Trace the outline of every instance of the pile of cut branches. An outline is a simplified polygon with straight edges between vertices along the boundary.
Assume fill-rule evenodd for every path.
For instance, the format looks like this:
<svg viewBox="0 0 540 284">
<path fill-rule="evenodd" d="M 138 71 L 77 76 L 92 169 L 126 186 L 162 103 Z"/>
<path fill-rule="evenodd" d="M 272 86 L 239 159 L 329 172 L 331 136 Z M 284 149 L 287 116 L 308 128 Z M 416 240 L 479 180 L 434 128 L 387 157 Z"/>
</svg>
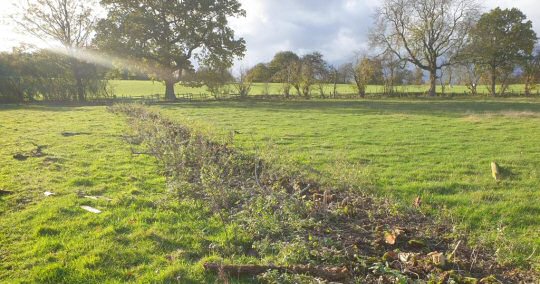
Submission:
<svg viewBox="0 0 540 284">
<path fill-rule="evenodd" d="M 132 132 L 130 137 L 147 153 L 155 156 L 162 165 L 167 177 L 170 188 L 181 198 L 204 200 L 208 207 L 227 224 L 234 224 L 244 233 L 249 234 L 250 241 L 235 250 L 216 248 L 225 260 L 232 255 L 242 254 L 259 259 L 272 260 L 272 264 L 254 265 L 207 263 L 206 268 L 222 274 L 250 275 L 261 281 L 274 282 L 295 282 L 313 280 L 372 283 L 406 283 L 431 281 L 435 283 L 466 283 L 533 282 L 534 275 L 497 264 L 489 250 L 469 249 L 465 239 L 456 238 L 451 226 L 434 222 L 415 209 L 399 209 L 388 201 L 373 197 L 353 188 L 334 188 L 305 177 L 302 172 L 271 165 L 254 155 L 249 155 L 235 149 L 231 143 L 218 143 L 187 125 L 178 124 L 144 107 L 136 105 L 117 105 L 110 108 L 112 112 L 127 115 Z"/>
</svg>

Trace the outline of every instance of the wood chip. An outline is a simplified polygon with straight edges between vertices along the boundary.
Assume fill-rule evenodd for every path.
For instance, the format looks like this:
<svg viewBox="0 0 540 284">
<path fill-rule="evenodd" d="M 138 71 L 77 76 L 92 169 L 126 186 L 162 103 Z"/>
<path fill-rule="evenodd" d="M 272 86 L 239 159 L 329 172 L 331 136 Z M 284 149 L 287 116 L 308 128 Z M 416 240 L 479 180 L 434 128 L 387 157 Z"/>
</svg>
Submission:
<svg viewBox="0 0 540 284">
<path fill-rule="evenodd" d="M 103 212 L 95 208 L 88 206 L 81 206 L 81 208 L 89 212 L 97 214 L 101 214 L 99 213 Z"/>
</svg>

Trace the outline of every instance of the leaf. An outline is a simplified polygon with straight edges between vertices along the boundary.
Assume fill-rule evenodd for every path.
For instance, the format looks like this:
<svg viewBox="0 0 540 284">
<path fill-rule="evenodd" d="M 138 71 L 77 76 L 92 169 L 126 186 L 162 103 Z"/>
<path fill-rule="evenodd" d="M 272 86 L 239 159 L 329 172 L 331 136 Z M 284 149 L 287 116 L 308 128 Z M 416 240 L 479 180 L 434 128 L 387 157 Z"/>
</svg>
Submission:
<svg viewBox="0 0 540 284">
<path fill-rule="evenodd" d="M 396 235 L 392 232 L 385 232 L 385 237 L 384 235 L 385 241 L 386 243 L 391 245 L 395 245 L 395 244 L 397 240 L 397 235 Z"/>
</svg>

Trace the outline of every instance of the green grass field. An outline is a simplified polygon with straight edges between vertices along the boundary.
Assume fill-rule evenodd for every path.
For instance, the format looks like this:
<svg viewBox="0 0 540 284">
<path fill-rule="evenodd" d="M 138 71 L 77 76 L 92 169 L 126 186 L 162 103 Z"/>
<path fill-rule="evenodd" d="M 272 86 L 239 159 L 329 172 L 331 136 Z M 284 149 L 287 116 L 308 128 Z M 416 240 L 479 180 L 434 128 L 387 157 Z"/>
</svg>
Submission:
<svg viewBox="0 0 540 284">
<path fill-rule="evenodd" d="M 127 282 L 150 283 L 197 283 L 215 281 L 205 274 L 199 260 L 212 254 L 209 250 L 209 244 L 224 242 L 227 229 L 207 211 L 202 204 L 179 200 L 167 191 L 164 180 L 154 159 L 147 156 L 133 156 L 127 143 L 121 139 L 125 129 L 124 119 L 106 112 L 105 108 L 0 107 L 0 188 L 3 192 L 0 196 L 0 283 L 123 283 Z M 36 148 L 32 143 L 45 146 L 42 157 L 30 157 L 22 162 L 12 157 L 18 153 L 28 155 Z M 80 209 L 84 204 L 101 210 L 102 214 L 94 214 Z M 64 137 L 61 132 L 83 132 L 80 136 Z M 47 191 L 56 194 L 48 197 L 43 194 Z M 98 196 L 98 200 L 83 197 Z"/>
<path fill-rule="evenodd" d="M 535 258 L 540 260 L 540 143 L 540 100 L 471 100 L 455 101 L 370 100 L 364 101 L 261 102 L 228 102 L 200 103 L 159 107 L 170 117 L 186 117 L 207 123 L 216 129 L 224 129 L 224 134 L 234 130 L 242 133 L 235 136 L 236 145 L 248 151 L 270 148 L 280 153 L 283 159 L 320 170 L 318 176 L 333 182 L 343 181 L 356 184 L 358 188 L 386 196 L 410 206 L 417 195 L 421 196 L 430 212 L 450 218 L 472 233 L 476 242 L 488 242 L 497 244 L 503 258 L 527 259 L 536 248 Z M 496 160 L 504 170 L 504 179 L 498 183 L 492 178 L 490 164 Z"/>
<path fill-rule="evenodd" d="M 266 102 L 262 101 L 187 103 L 152 107 L 174 119 L 193 121 L 222 135 L 229 135 L 236 129 L 235 144 L 244 151 L 276 156 L 284 163 L 293 163 L 325 182 L 354 184 L 359 189 L 387 197 L 405 206 L 410 206 L 416 196 L 423 196 L 425 212 L 454 221 L 460 228 L 459 232 L 470 231 L 473 243 L 494 245 L 501 260 L 522 262 L 528 258 L 537 267 L 540 258 L 540 101 L 531 99 L 445 100 L 387 100 Z M 202 261 L 213 257 L 212 245 L 229 242 L 230 230 L 211 214 L 202 202 L 190 202 L 176 198 L 166 189 L 165 180 L 155 159 L 144 155 L 132 155 L 129 144 L 121 139 L 126 130 L 125 118 L 109 114 L 104 107 L 24 107 L 6 106 L 0 108 L 0 262 L 0 282 L 76 283 L 173 282 L 187 283 L 214 282 L 213 277 L 203 272 Z M 498 183 L 491 178 L 490 161 L 497 161 L 502 167 L 503 179 Z M 45 146 L 41 154 L 21 161 L 12 158 L 17 154 L 31 156 L 37 147 L 33 144 Z M 82 204 L 104 211 L 98 215 L 81 209 Z M 62 132 L 80 132 L 81 135 L 63 137 Z M 44 194 L 47 190 L 56 194 L 47 198 Z M 97 201 L 83 196 L 98 196 Z"/>
<path fill-rule="evenodd" d="M 163 95 L 165 90 L 164 84 L 157 81 L 128 81 L 114 80 L 110 82 L 116 96 L 121 97 L 146 96 L 158 94 Z M 177 85 L 175 91 L 178 94 L 208 94 L 206 87 L 201 87 L 193 88 L 180 85 Z M 430 86 L 399 86 L 395 88 L 401 92 L 427 92 Z M 352 85 L 340 84 L 336 87 L 339 94 L 354 94 L 355 91 Z M 444 90 L 448 93 L 469 93 L 468 89 L 464 86 L 447 86 Z M 254 83 L 250 95 L 257 95 L 265 94 L 265 84 L 261 83 Z M 281 94 L 281 85 L 277 83 L 269 83 L 268 88 L 270 94 Z M 383 90 L 383 86 L 368 86 L 367 93 L 381 93 Z M 523 85 L 512 85 L 509 90 L 512 92 L 523 92 Z M 325 94 L 328 96 L 333 90 L 333 85 L 325 85 Z M 483 94 L 488 94 L 487 87 L 479 87 L 479 92 Z M 318 86 L 314 86 L 313 95 L 319 95 Z M 230 91 L 234 93 L 234 88 L 229 87 Z M 293 88 L 292 95 L 297 94 Z M 441 88 L 439 85 L 439 92 L 441 92 Z"/>
</svg>

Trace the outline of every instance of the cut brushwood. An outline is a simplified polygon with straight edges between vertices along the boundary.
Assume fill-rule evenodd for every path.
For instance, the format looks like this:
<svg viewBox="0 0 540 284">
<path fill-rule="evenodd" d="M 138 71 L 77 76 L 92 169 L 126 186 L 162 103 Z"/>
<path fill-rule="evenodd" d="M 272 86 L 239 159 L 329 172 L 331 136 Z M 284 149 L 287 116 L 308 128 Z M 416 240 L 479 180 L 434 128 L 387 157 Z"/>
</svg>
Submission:
<svg viewBox="0 0 540 284">
<path fill-rule="evenodd" d="M 217 263 L 205 263 L 204 266 L 207 271 L 211 271 L 219 273 L 222 272 L 226 273 L 232 276 L 252 276 L 264 273 L 270 270 L 276 270 L 281 272 L 285 272 L 297 274 L 305 274 L 331 281 L 343 281 L 349 279 L 350 275 L 349 270 L 345 267 L 333 267 L 323 266 L 301 265 L 285 266 L 265 265 L 228 265 Z"/>
</svg>

